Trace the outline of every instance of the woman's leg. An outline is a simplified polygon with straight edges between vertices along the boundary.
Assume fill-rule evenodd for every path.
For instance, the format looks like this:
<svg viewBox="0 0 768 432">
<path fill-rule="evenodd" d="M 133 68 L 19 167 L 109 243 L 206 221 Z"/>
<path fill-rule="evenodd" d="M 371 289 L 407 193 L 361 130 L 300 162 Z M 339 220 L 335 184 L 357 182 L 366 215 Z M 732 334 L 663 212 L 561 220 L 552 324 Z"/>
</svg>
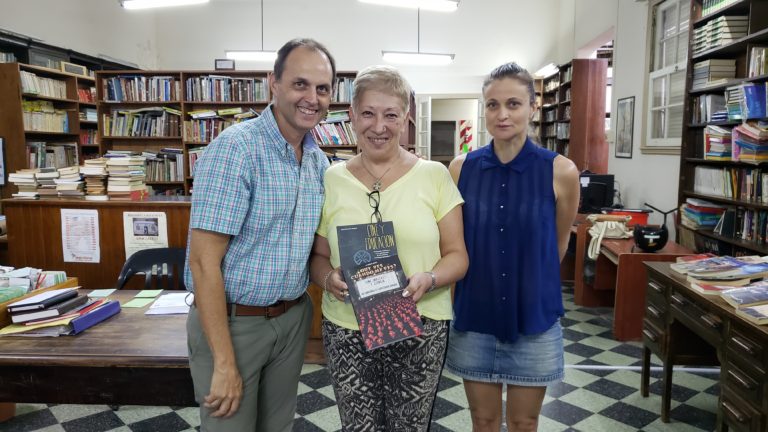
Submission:
<svg viewBox="0 0 768 432">
<path fill-rule="evenodd" d="M 546 391 L 546 387 L 536 387 L 508 385 L 507 390 L 506 412 L 507 428 L 509 432 L 525 432 L 537 430 L 539 416 Z"/>
<path fill-rule="evenodd" d="M 499 432 L 501 427 L 502 411 L 502 384 L 498 383 L 492 383 L 464 380 L 464 386 L 469 405 L 473 428 L 473 432 Z"/>
</svg>

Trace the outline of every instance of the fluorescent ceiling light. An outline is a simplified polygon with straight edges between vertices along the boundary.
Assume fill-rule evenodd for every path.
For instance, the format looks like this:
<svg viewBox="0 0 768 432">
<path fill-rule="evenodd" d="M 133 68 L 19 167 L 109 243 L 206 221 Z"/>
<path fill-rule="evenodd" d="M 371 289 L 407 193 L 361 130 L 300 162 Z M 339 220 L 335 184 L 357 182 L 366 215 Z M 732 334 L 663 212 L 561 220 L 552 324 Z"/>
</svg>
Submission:
<svg viewBox="0 0 768 432">
<path fill-rule="evenodd" d="M 454 54 L 422 53 L 424 52 L 404 52 L 382 51 L 382 57 L 384 61 L 394 63 L 420 65 L 448 65 L 454 60 Z"/>
<path fill-rule="evenodd" d="M 425 10 L 429 10 L 445 12 L 452 12 L 457 10 L 459 2 L 458 0 L 359 0 L 360 2 L 380 5 L 401 7 L 418 8 Z"/>
<path fill-rule="evenodd" d="M 559 67 L 553 63 L 548 63 L 535 72 L 534 75 L 540 77 L 547 77 L 559 71 Z"/>
<path fill-rule="evenodd" d="M 227 60 L 228 59 L 245 61 L 268 62 L 273 62 L 277 57 L 277 52 L 273 51 L 266 51 L 260 50 L 256 51 L 252 50 L 229 50 L 225 52 Z"/>
<path fill-rule="evenodd" d="M 181 6 L 208 3 L 210 0 L 121 0 L 121 5 L 126 9 L 142 9 L 166 7 Z"/>
</svg>

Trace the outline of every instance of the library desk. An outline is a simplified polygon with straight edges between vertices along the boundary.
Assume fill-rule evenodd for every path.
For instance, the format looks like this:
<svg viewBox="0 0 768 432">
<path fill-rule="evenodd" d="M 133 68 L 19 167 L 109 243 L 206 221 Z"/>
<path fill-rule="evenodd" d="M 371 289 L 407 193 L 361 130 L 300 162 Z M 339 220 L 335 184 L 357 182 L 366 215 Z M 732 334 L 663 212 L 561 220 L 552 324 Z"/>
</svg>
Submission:
<svg viewBox="0 0 768 432">
<path fill-rule="evenodd" d="M 186 315 L 167 315 L 145 316 L 145 308 L 123 308 L 120 313 L 76 336 L 64 336 L 53 338 L 0 337 L 0 402 L 91 404 L 116 404 L 196 406 L 188 363 L 186 332 Z M 137 291 L 116 291 L 111 297 L 124 303 L 135 295 Z"/>
<path fill-rule="evenodd" d="M 591 307 L 614 307 L 613 330 L 614 338 L 619 341 L 640 340 L 642 335 L 643 308 L 645 301 L 645 270 L 642 262 L 651 261 L 672 261 L 679 256 L 689 255 L 695 252 L 670 240 L 663 249 L 654 253 L 648 253 L 635 248 L 633 239 L 603 239 L 600 253 L 595 263 L 595 272 L 593 281 L 589 284 L 584 278 L 584 261 L 588 244 L 591 238 L 588 232 L 590 224 L 584 223 L 577 226 L 577 242 L 574 289 L 574 301 L 577 305 Z"/>
<path fill-rule="evenodd" d="M 668 263 L 646 263 L 648 277 L 647 286 L 647 301 L 643 323 L 643 362 L 641 380 L 641 395 L 648 396 L 651 351 L 663 362 L 661 419 L 665 422 L 669 422 L 673 365 L 720 365 L 720 392 L 717 411 L 717 431 L 727 430 L 756 432 L 768 430 L 768 348 L 768 326 L 758 326 L 736 314 L 734 308 L 718 296 L 706 296 L 692 290 L 683 276 L 671 270 Z"/>
</svg>

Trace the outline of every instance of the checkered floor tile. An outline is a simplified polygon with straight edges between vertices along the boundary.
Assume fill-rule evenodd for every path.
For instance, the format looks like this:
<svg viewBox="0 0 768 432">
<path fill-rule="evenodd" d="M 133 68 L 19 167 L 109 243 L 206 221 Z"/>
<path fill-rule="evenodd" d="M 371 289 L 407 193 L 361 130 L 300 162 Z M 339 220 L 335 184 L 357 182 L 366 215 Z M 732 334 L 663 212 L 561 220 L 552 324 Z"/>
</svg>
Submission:
<svg viewBox="0 0 768 432">
<path fill-rule="evenodd" d="M 652 372 L 650 397 L 642 398 L 639 392 L 641 347 L 640 343 L 620 343 L 612 339 L 611 328 L 612 308 L 581 308 L 572 303 L 573 294 L 565 290 L 566 315 L 562 320 L 565 338 L 565 356 L 567 367 L 564 381 L 549 388 L 545 397 L 539 431 L 640 431 L 651 432 L 684 431 L 689 432 L 714 430 L 718 393 L 718 370 L 675 370 L 672 396 L 671 424 L 662 423 L 659 417 L 661 398 L 660 369 Z M 121 406 L 116 411 L 105 405 L 68 405 L 18 404 L 15 418 L 0 424 L 0 432 L 156 432 L 196 431 L 200 427 L 198 409 L 194 407 L 163 407 Z M 293 431 L 337 431 L 341 428 L 327 369 L 318 365 L 304 365 L 298 392 L 298 407 Z M 461 380 L 444 371 L 434 408 L 431 432 L 472 430 L 469 411 Z"/>
</svg>

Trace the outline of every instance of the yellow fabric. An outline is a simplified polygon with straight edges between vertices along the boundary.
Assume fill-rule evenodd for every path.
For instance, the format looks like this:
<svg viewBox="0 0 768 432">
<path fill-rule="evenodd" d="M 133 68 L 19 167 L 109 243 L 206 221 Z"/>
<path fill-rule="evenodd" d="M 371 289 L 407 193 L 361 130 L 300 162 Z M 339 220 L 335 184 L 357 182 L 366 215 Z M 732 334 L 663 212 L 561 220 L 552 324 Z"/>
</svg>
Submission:
<svg viewBox="0 0 768 432">
<path fill-rule="evenodd" d="M 393 221 L 398 254 L 407 277 L 419 272 L 431 271 L 440 258 L 438 222 L 449 212 L 463 201 L 446 168 L 438 162 L 419 160 L 408 172 L 381 192 L 379 208 L 383 221 Z M 366 195 L 371 191 L 348 171 L 346 163 L 331 166 L 325 173 L 325 200 L 320 224 L 317 233 L 328 239 L 331 251 L 331 263 L 335 269 L 340 265 L 336 227 L 370 222 L 373 210 Z M 417 304 L 419 312 L 422 316 L 437 320 L 452 320 L 452 309 L 449 286 L 443 286 L 425 295 Z M 323 315 L 336 325 L 355 330 L 359 329 L 351 304 L 339 301 L 325 292 L 322 303 Z"/>
</svg>

